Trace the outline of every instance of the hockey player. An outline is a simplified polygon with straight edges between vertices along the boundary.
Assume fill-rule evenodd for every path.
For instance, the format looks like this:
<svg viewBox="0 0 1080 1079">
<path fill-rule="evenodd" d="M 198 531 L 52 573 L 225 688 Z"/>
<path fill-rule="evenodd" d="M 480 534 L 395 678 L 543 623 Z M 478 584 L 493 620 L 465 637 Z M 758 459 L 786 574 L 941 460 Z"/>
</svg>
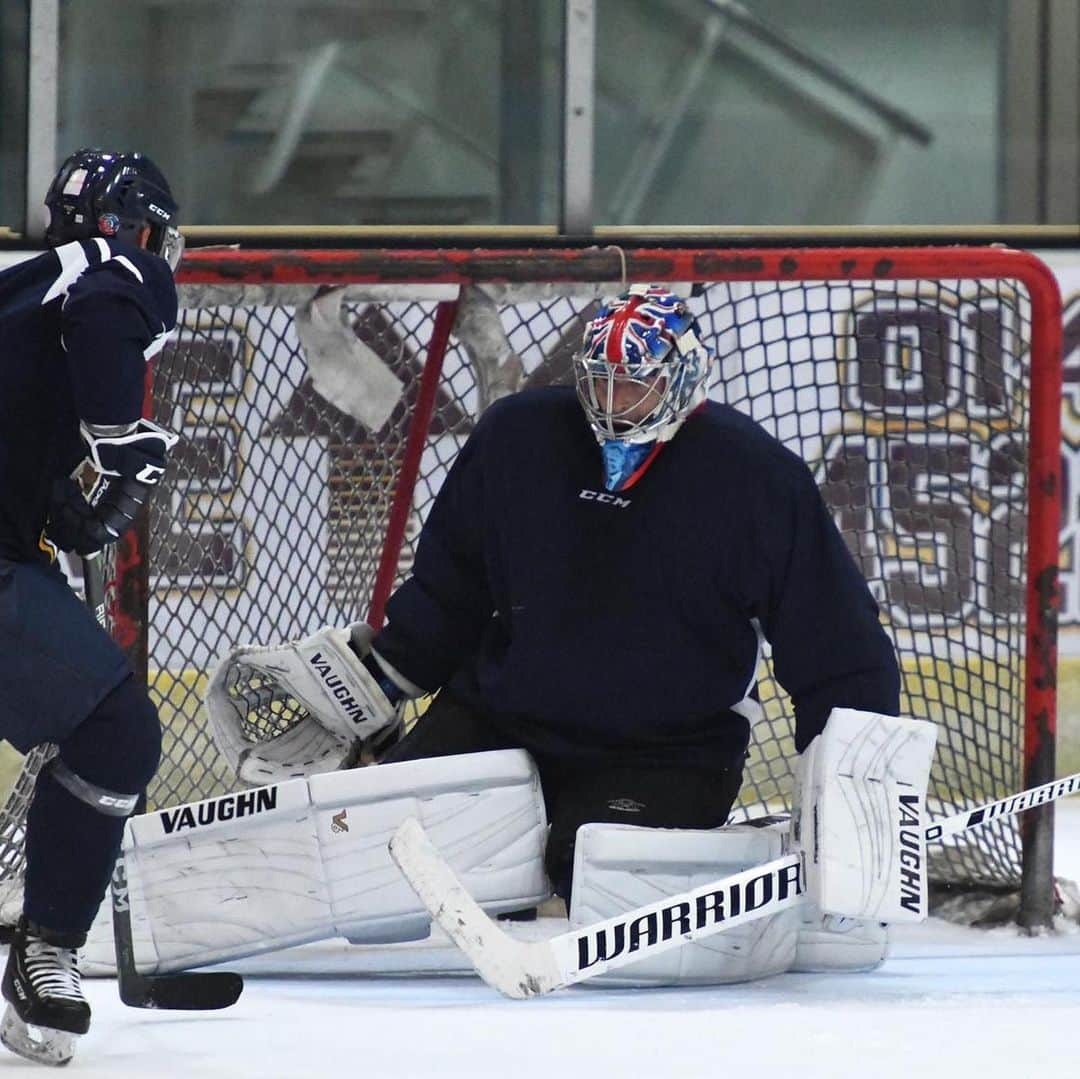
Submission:
<svg viewBox="0 0 1080 1079">
<path fill-rule="evenodd" d="M 383 758 L 395 761 L 513 747 L 525 747 L 537 763 L 552 825 L 545 863 L 558 893 L 568 895 L 575 837 L 581 823 L 605 821 L 669 828 L 712 828 L 723 824 L 738 793 L 753 722 L 760 712 L 755 685 L 762 636 L 772 642 L 774 673 L 793 698 L 799 752 L 821 731 L 834 706 L 896 715 L 900 682 L 893 648 L 879 623 L 876 607 L 805 465 L 744 415 L 706 398 L 710 360 L 686 305 L 663 288 L 637 287 L 598 311 L 576 361 L 576 388 L 546 388 L 505 398 L 487 410 L 450 471 L 421 534 L 412 575 L 388 601 L 388 624 L 361 653 L 382 690 L 371 697 L 388 719 L 397 700 L 442 688 L 412 732 Z"/>
<path fill-rule="evenodd" d="M 81 991 L 76 955 L 104 895 L 126 821 L 158 765 L 161 732 L 156 711 L 123 655 L 70 588 L 57 562 L 58 550 L 94 554 L 124 535 L 162 475 L 174 436 L 142 418 L 146 362 L 161 349 L 176 322 L 177 302 L 173 273 L 182 252 L 175 202 L 162 172 L 144 155 L 84 148 L 66 159 L 44 199 L 50 215 L 46 239 L 51 250 L 0 273 L 0 330 L 4 340 L 0 401 L 0 633 L 2 637 L 0 735 L 22 752 L 49 741 L 59 750 L 39 775 L 26 822 L 24 910 L 10 949 L 1 989 L 9 1004 L 0 1028 L 3 1044 L 31 1059 L 62 1065 L 72 1056 L 74 1038 L 89 1028 L 90 1011 Z M 89 501 L 73 474 L 89 458 L 98 482 Z"/>
<path fill-rule="evenodd" d="M 898 913 L 926 914 L 921 892 L 899 909 L 904 887 L 921 888 L 917 852 L 898 850 L 898 814 L 913 837 L 933 745 L 933 725 L 897 718 L 900 680 L 895 654 L 878 618 L 877 608 L 804 463 L 748 418 L 706 397 L 710 360 L 686 304 L 664 288 L 641 285 L 599 308 L 575 360 L 576 388 L 550 387 L 505 397 L 487 409 L 452 466 L 422 530 L 411 576 L 389 600 L 386 628 L 326 629 L 289 646 L 240 646 L 225 659 L 212 679 L 207 699 L 217 741 L 246 783 L 267 783 L 350 764 L 360 742 L 396 732 L 401 701 L 439 690 L 411 732 L 386 752 L 377 773 L 445 760 L 432 789 L 452 784 L 453 762 L 524 748 L 536 764 L 550 822 L 543 862 L 557 894 L 570 896 L 580 826 L 644 826 L 634 835 L 645 864 L 666 865 L 664 829 L 715 830 L 724 825 L 740 787 L 753 722 L 762 714 L 755 683 L 763 638 L 771 642 L 774 672 L 794 701 L 796 746 L 805 776 L 798 806 L 807 822 L 830 821 L 830 836 L 804 835 L 810 893 L 824 911 L 880 923 Z M 309 716 L 280 737 L 251 743 L 243 672 L 255 675 L 254 699 L 301 702 Z M 701 980 L 754 976 L 791 966 L 794 934 L 774 958 L 743 973 L 706 966 Z M 720 862 L 711 831 L 678 846 L 684 863 Z M 355 785 L 360 805 L 370 801 L 364 786 L 404 799 L 409 791 L 388 776 Z M 843 967 L 872 966 L 885 954 L 883 935 Z M 250 954 L 255 938 L 229 940 L 226 932 L 215 955 Z M 357 918 L 353 910 L 322 920 L 324 934 Z M 270 935 L 262 922 L 259 940 L 288 940 L 288 919 Z M 236 895 L 251 895 L 260 885 L 247 877 L 231 882 Z M 601 867 L 613 846 L 592 844 L 592 863 Z M 335 859 L 318 824 L 320 857 Z M 739 839 L 740 852 L 761 848 Z"/>
</svg>

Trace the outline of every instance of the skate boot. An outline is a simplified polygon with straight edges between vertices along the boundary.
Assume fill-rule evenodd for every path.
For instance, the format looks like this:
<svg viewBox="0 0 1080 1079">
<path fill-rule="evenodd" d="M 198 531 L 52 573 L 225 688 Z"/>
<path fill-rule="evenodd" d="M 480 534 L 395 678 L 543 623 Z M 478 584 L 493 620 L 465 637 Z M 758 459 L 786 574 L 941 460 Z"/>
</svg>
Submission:
<svg viewBox="0 0 1080 1079">
<path fill-rule="evenodd" d="M 90 1009 L 82 993 L 77 962 L 77 949 L 83 942 L 85 934 L 57 933 L 40 928 L 23 917 L 17 924 L 2 982 L 2 995 L 9 1003 L 0 1025 L 0 1042 L 14 1052 L 30 1060 L 53 1065 L 64 1065 L 72 1058 L 76 1036 L 87 1033 L 90 1023 Z"/>
</svg>

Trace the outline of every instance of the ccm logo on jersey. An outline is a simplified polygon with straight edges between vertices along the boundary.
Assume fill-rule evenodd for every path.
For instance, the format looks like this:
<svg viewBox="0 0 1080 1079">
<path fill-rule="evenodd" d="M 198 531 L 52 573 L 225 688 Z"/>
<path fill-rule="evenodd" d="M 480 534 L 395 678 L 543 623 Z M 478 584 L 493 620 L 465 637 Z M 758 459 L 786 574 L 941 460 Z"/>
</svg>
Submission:
<svg viewBox="0 0 1080 1079">
<path fill-rule="evenodd" d="M 921 830 L 921 797 L 911 794 L 900 794 L 899 798 L 900 884 L 900 906 L 916 914 L 921 914 L 921 887 L 922 857 L 919 837 Z"/>
<path fill-rule="evenodd" d="M 628 508 L 631 504 L 631 500 L 606 492 L 600 492 L 587 489 L 582 489 L 579 494 L 579 500 L 593 501 L 604 504 L 609 504 L 619 508 Z"/>
<path fill-rule="evenodd" d="M 277 786 L 272 786 L 226 796 L 191 806 L 182 806 L 172 810 L 163 810 L 158 814 L 165 834 L 248 816 L 275 809 L 277 804 Z"/>
</svg>

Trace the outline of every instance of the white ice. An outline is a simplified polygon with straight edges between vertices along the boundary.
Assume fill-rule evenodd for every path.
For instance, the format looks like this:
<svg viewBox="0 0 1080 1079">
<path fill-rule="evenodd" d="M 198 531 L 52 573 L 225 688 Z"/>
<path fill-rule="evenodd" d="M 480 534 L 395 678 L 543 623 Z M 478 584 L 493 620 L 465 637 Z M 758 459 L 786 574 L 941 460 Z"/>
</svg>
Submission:
<svg viewBox="0 0 1080 1079">
<path fill-rule="evenodd" d="M 601 990 L 578 987 L 528 1001 L 507 1001 L 474 977 L 457 974 L 417 977 L 356 974 L 357 951 L 332 942 L 229 965 L 247 975 L 245 992 L 235 1007 L 219 1013 L 159 1013 L 124 1008 L 110 979 L 86 982 L 95 1017 L 90 1034 L 81 1039 L 69 1074 L 88 1079 L 291 1077 L 378 1079 L 534 1079 L 667 1079 L 766 1077 L 1020 1079 L 1054 1070 L 1067 1073 L 1080 1045 L 1080 924 L 1055 935 L 1028 939 L 1012 929 L 972 930 L 933 920 L 894 935 L 892 955 L 880 970 L 866 975 L 785 975 L 741 986 L 659 990 Z M 1056 873 L 1080 881 L 1080 798 L 1057 806 Z M 0 1076 L 42 1074 L 42 1068 L 3 1054 Z M 430 967 L 457 965 L 457 955 L 449 949 L 425 953 Z"/>
</svg>

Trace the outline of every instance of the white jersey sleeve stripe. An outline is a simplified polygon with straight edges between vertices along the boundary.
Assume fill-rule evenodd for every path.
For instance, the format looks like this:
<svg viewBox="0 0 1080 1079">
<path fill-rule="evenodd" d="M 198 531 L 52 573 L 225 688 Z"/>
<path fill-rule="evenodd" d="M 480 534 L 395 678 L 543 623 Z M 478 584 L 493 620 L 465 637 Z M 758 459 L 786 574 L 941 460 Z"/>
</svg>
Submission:
<svg viewBox="0 0 1080 1079">
<path fill-rule="evenodd" d="M 69 290 L 89 266 L 87 255 L 81 243 L 73 242 L 53 249 L 60 262 L 60 273 L 47 290 L 42 300 L 42 307 L 62 295 L 66 299 Z"/>
<path fill-rule="evenodd" d="M 121 265 L 126 269 L 138 280 L 140 284 L 144 283 L 143 276 L 136 266 L 125 255 L 112 256 L 113 260 Z"/>
<path fill-rule="evenodd" d="M 155 336 L 144 351 L 144 360 L 149 361 L 162 351 L 174 331 L 168 330 L 163 327 L 162 331 Z"/>
<path fill-rule="evenodd" d="M 750 695 L 757 682 L 757 672 L 762 656 L 764 640 L 764 634 L 758 619 L 753 617 L 751 623 L 757 638 L 757 647 L 752 671 L 741 699 L 731 706 L 730 710 L 746 719 L 752 727 L 766 716 L 761 703 Z"/>
</svg>

